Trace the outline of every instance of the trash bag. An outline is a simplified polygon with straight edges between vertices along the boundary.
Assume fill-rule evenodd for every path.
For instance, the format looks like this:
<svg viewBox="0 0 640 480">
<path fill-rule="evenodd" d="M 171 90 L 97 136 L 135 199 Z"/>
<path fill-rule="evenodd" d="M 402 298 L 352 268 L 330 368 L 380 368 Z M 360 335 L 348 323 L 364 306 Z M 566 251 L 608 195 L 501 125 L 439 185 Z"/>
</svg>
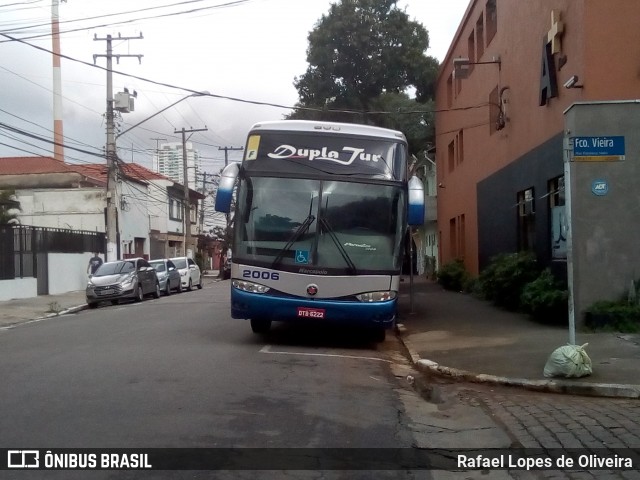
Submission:
<svg viewBox="0 0 640 480">
<path fill-rule="evenodd" d="M 544 377 L 553 377 L 576 378 L 592 375 L 592 364 L 591 360 L 584 349 L 588 344 L 581 346 L 568 344 L 558 348 L 551 354 L 544 367 Z"/>
</svg>

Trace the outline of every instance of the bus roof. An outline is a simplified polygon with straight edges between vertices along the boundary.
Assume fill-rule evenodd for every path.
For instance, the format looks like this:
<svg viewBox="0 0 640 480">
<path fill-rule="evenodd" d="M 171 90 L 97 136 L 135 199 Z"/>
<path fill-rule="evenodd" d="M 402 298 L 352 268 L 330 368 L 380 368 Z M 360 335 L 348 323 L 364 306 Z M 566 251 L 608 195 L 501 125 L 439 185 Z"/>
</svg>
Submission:
<svg viewBox="0 0 640 480">
<path fill-rule="evenodd" d="M 281 120 L 279 121 L 268 121 L 256 123 L 252 126 L 251 131 L 290 131 L 313 132 L 331 132 L 339 134 L 344 134 L 359 135 L 400 140 L 406 143 L 406 137 L 402 132 L 384 128 L 368 125 L 320 121 L 298 120 Z"/>
</svg>

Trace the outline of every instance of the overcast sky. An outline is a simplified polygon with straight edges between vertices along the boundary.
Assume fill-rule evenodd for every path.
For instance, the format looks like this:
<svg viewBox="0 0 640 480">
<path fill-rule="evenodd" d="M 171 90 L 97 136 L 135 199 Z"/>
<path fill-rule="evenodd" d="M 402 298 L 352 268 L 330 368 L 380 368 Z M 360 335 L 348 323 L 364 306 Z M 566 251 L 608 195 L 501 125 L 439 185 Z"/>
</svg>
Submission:
<svg viewBox="0 0 640 480">
<path fill-rule="evenodd" d="M 321 16 L 329 11 L 331 0 L 201 0 L 197 1 L 157 0 L 69 0 L 59 6 L 62 54 L 71 58 L 62 60 L 62 89 L 65 144 L 100 154 L 106 141 L 103 114 L 106 108 L 106 71 L 93 66 L 95 53 L 97 66 L 106 67 L 106 42 L 98 39 L 113 35 L 113 53 L 123 55 L 143 54 L 141 63 L 134 57 L 123 57 L 112 66 L 115 71 L 152 81 L 113 74 L 113 93 L 127 89 L 138 92 L 134 112 L 123 114 L 121 132 L 195 91 L 207 91 L 223 98 L 199 97 L 186 100 L 135 128 L 117 139 L 120 158 L 150 167 L 152 154 L 161 138 L 179 142 L 175 130 L 208 128 L 206 132 L 194 133 L 191 138 L 202 157 L 205 171 L 216 172 L 224 162 L 224 153 L 219 147 L 241 147 L 252 124 L 259 121 L 281 119 L 290 109 L 249 103 L 257 102 L 290 107 L 298 101 L 293 79 L 306 71 L 307 36 Z M 51 0 L 0 0 L 0 32 L 23 39 L 33 46 L 9 40 L 0 34 L 0 122 L 41 137 L 52 138 L 53 123 L 52 60 L 50 53 L 34 47 L 51 50 Z M 470 0 L 399 0 L 398 5 L 428 30 L 430 37 L 428 54 L 442 61 Z M 5 130 L 0 125 L 0 156 L 53 155 L 53 146 Z M 64 152 L 69 163 L 102 162 L 100 158 L 69 149 Z M 240 160 L 241 152 L 229 152 L 229 160 Z M 137 37 L 142 33 L 143 39 L 124 41 L 114 37 Z M 20 147 L 22 151 L 2 144 Z"/>
</svg>

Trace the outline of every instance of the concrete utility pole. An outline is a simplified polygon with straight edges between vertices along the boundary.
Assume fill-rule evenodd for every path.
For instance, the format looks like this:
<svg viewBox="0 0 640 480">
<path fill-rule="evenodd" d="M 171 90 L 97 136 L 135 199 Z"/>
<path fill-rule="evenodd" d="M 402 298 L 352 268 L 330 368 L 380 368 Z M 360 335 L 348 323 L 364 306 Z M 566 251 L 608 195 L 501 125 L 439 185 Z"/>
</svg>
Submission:
<svg viewBox="0 0 640 480">
<path fill-rule="evenodd" d="M 205 207 L 206 195 L 205 192 L 206 192 L 207 174 L 206 172 L 203 172 L 202 189 L 202 193 L 205 197 L 204 199 L 202 199 L 199 219 L 200 231 L 201 232 L 203 231 L 204 227 L 204 211 Z"/>
<path fill-rule="evenodd" d="M 154 170 L 158 173 L 160 169 L 159 160 L 160 160 L 159 155 L 159 145 L 160 141 L 167 141 L 167 139 L 165 138 L 151 138 L 151 140 L 155 140 L 156 142 L 156 146 L 155 161 L 151 163 L 153 163 Z"/>
<path fill-rule="evenodd" d="M 186 133 L 191 133 L 203 131 L 207 131 L 207 128 L 201 129 L 192 129 L 186 130 L 184 127 L 180 130 L 175 130 L 174 133 L 182 133 L 183 165 L 183 178 L 184 206 L 184 256 L 188 256 L 188 247 L 191 243 L 191 230 L 190 207 L 188 179 L 186 137 Z"/>
<path fill-rule="evenodd" d="M 225 154 L 225 168 L 228 164 L 228 151 L 241 151 L 245 149 L 242 147 L 219 147 L 219 150 L 224 150 Z"/>
<path fill-rule="evenodd" d="M 105 57 L 107 60 L 107 109 L 106 113 L 107 135 L 106 152 L 107 174 L 107 196 L 106 219 L 106 234 L 107 244 L 106 261 L 112 261 L 117 260 L 120 256 L 120 249 L 118 219 L 117 182 L 117 168 L 118 170 L 117 158 L 114 116 L 114 111 L 112 71 L 112 60 L 115 55 L 118 64 L 120 57 L 137 57 L 140 62 L 143 55 L 135 55 L 131 54 L 119 55 L 112 54 L 112 36 L 108 34 L 106 38 L 98 38 L 96 34 L 94 41 L 107 41 L 107 52 L 105 55 L 99 54 L 93 54 L 94 65 L 98 57 Z M 123 40 L 142 39 L 142 33 L 137 37 L 124 37 L 118 36 L 117 40 Z"/>
<path fill-rule="evenodd" d="M 225 154 L 225 167 L 228 166 L 228 151 L 241 151 L 245 149 L 242 147 L 219 147 L 219 150 L 224 150 Z M 226 212 L 225 217 L 226 221 L 225 232 L 225 236 L 228 233 L 230 224 L 230 214 Z"/>
</svg>

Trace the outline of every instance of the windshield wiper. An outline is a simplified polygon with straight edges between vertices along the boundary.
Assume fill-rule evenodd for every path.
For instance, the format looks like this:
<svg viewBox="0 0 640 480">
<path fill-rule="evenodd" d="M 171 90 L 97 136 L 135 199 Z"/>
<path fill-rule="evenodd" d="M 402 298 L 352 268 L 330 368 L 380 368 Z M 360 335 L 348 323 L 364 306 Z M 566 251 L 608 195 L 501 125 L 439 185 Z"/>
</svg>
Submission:
<svg viewBox="0 0 640 480">
<path fill-rule="evenodd" d="M 311 225 L 315 219 L 315 215 L 309 214 L 303 223 L 295 230 L 293 234 L 285 245 L 278 253 L 273 262 L 271 267 L 272 269 L 276 267 L 282 259 L 291 246 L 298 240 L 300 236 L 306 232 L 306 231 Z"/>
<path fill-rule="evenodd" d="M 319 223 L 327 232 L 347 265 L 348 265 L 349 269 L 353 275 L 357 275 L 357 270 L 354 263 L 340 242 L 335 232 L 328 222 L 324 217 L 319 217 Z"/>
</svg>

